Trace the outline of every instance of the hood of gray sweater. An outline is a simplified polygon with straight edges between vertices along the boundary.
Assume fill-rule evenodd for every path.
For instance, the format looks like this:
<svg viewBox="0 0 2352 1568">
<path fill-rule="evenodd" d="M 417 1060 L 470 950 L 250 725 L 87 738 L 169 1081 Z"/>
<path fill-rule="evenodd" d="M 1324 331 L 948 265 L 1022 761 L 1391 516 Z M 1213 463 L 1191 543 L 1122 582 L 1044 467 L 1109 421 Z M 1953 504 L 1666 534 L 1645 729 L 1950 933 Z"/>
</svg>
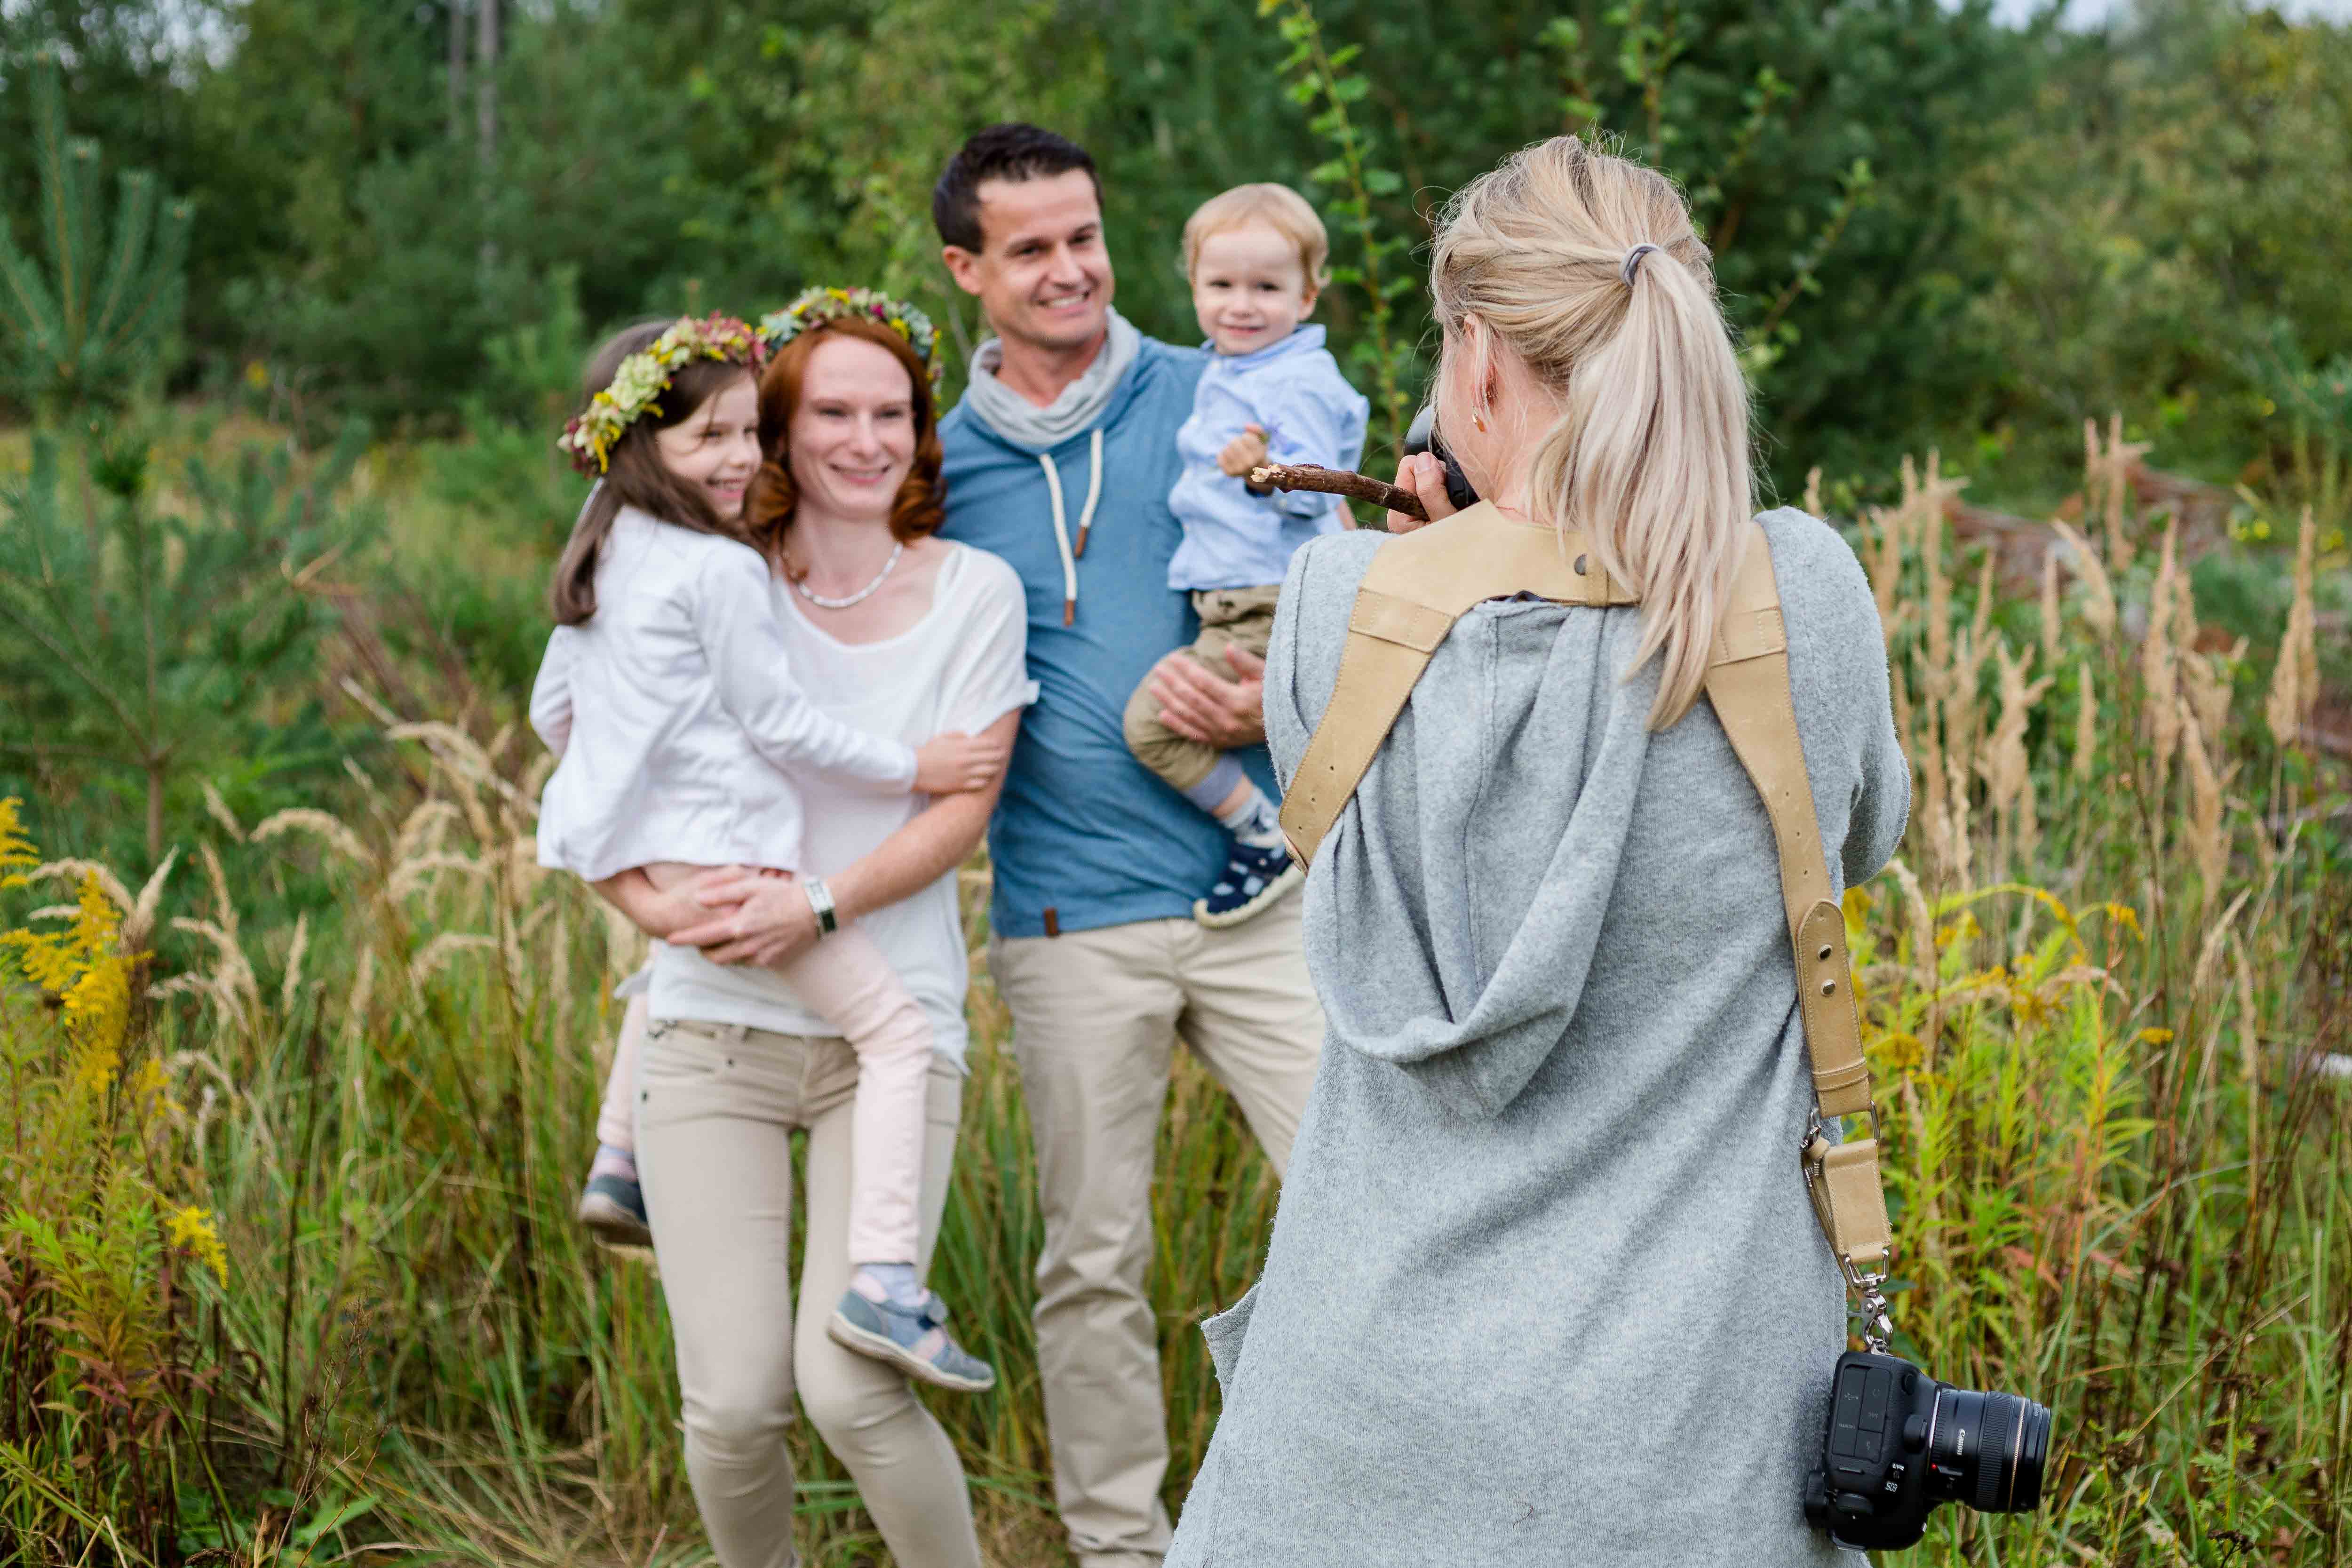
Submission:
<svg viewBox="0 0 2352 1568">
<path fill-rule="evenodd" d="M 1114 309 L 1108 311 L 1108 340 L 1088 368 L 1048 405 L 1041 408 L 1001 382 L 997 373 L 1004 360 L 1001 339 L 987 338 L 975 352 L 963 402 L 1003 439 L 1033 451 L 1044 452 L 1092 427 L 1108 405 L 1120 382 L 1141 351 L 1141 334 Z"/>
</svg>

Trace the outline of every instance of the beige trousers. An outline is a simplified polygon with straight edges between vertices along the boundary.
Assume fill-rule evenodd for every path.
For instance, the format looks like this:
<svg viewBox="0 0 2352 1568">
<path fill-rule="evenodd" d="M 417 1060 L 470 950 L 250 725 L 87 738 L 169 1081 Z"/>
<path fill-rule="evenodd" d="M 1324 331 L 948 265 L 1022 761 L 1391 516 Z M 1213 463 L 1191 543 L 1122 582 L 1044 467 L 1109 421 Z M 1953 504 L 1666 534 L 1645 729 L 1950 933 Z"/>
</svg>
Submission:
<svg viewBox="0 0 2352 1568">
<path fill-rule="evenodd" d="M 774 967 L 802 1004 L 853 1046 L 858 1068 L 853 1186 L 848 1235 L 849 1256 L 856 1263 L 911 1263 L 917 1260 L 917 1199 L 923 1184 L 925 1082 L 933 1057 L 934 1028 L 877 943 L 860 928 L 850 924 Z M 644 868 L 655 887 L 666 889 L 696 872 L 696 868 L 658 861 Z"/>
<path fill-rule="evenodd" d="M 635 1086 L 639 1171 L 677 1354 L 688 1475 L 712 1548 L 723 1568 L 793 1568 L 794 1479 L 784 1442 L 795 1387 L 825 1445 L 845 1465 L 900 1568 L 979 1568 L 981 1561 L 964 1477 L 950 1441 L 895 1370 L 832 1342 L 824 1326 L 852 1274 L 848 1228 L 861 1061 L 845 1040 L 786 1036 L 730 1025 L 655 1020 L 646 1030 Z M 946 1198 L 963 1085 L 956 1068 L 934 1058 L 926 1076 L 919 1267 L 927 1267 Z M 793 1193 L 790 1134 L 806 1129 L 807 1228 L 796 1313 L 788 1253 Z"/>
<path fill-rule="evenodd" d="M 595 1133 L 600 1145 L 625 1151 L 635 1151 L 635 1136 L 633 1095 L 638 1058 L 648 1018 L 646 995 L 642 992 L 628 998 L 599 1110 Z"/>
<path fill-rule="evenodd" d="M 1217 676 L 1229 680 L 1234 674 L 1224 654 L 1235 647 L 1264 658 L 1270 639 L 1280 584 L 1194 592 L 1191 598 L 1202 626 L 1197 640 L 1184 651 Z M 1147 680 L 1132 693 L 1123 716 L 1124 735 L 1130 752 L 1150 770 L 1180 792 L 1190 790 L 1207 777 L 1223 753 L 1216 747 L 1179 735 L 1161 721 L 1159 704 Z"/>
<path fill-rule="evenodd" d="M 1244 925 L 1211 931 L 1186 918 L 1150 921 L 1048 937 L 995 940 L 990 965 L 1013 1020 L 1013 1042 L 1035 1143 L 1045 1227 L 1034 1321 L 1058 1510 L 1083 1568 L 1145 1568 L 1166 1552 L 1171 1531 L 1160 1494 L 1169 1457 L 1154 1315 L 1145 1287 L 1152 1244 L 1150 1197 L 1158 1128 L 1180 1034 L 1232 1094 L 1278 1175 L 1285 1167 L 1317 1065 L 1324 1021 L 1302 957 L 1299 899 L 1286 900 Z"/>
</svg>

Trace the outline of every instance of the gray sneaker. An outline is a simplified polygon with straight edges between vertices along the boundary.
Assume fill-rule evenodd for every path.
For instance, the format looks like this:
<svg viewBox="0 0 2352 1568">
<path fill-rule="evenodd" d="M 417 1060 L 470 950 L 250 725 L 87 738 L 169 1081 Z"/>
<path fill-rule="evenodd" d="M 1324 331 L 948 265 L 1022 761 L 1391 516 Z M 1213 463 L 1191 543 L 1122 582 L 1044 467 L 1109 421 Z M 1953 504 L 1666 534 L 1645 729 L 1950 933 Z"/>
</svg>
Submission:
<svg viewBox="0 0 2352 1568">
<path fill-rule="evenodd" d="M 962 1392 L 979 1392 L 992 1388 L 996 1380 L 992 1366 L 964 1351 L 943 1329 L 948 1309 L 936 1292 L 926 1292 L 922 1306 L 911 1310 L 892 1302 L 876 1302 L 853 1288 L 845 1291 L 827 1323 L 828 1337 L 847 1349 L 901 1368 L 907 1374 L 937 1386 Z"/>
<path fill-rule="evenodd" d="M 592 1178 L 587 1184 L 576 1210 L 577 1218 L 605 1246 L 651 1247 L 652 1239 L 638 1183 L 610 1173 Z"/>
</svg>

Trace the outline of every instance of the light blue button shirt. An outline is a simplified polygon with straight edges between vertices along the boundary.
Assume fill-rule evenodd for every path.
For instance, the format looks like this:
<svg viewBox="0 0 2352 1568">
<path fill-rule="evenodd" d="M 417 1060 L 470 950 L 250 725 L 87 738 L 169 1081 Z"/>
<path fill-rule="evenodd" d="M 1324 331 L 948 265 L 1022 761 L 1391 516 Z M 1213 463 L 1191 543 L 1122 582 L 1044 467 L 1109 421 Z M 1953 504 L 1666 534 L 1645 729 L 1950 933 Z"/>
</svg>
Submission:
<svg viewBox="0 0 2352 1568">
<path fill-rule="evenodd" d="M 1192 414 L 1177 433 L 1182 473 L 1169 494 L 1169 506 L 1183 529 L 1183 541 L 1170 562 L 1168 586 L 1182 591 L 1279 584 L 1296 551 L 1311 539 L 1343 528 L 1347 503 L 1339 498 L 1308 490 L 1253 496 L 1241 478 L 1224 475 L 1217 467 L 1217 455 L 1251 423 L 1266 430 L 1269 462 L 1353 469 L 1362 453 L 1370 405 L 1345 380 L 1333 355 L 1325 349 L 1325 328 L 1307 324 L 1264 349 L 1239 357 L 1211 353 L 1195 392 Z"/>
</svg>

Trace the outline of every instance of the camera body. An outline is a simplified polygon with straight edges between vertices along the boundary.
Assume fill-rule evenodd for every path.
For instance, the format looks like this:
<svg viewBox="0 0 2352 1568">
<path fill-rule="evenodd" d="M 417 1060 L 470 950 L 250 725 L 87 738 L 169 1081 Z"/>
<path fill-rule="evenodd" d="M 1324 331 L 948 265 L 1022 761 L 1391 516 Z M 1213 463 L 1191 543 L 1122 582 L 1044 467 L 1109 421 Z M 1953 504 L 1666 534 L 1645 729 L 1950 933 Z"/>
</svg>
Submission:
<svg viewBox="0 0 2352 1568">
<path fill-rule="evenodd" d="M 1907 1363 L 1889 1355 L 1848 1351 L 1837 1361 L 1822 1464 L 1808 1477 L 1806 1516 L 1842 1546 L 1863 1550 L 1899 1550 L 1920 1541 L 1931 1509 L 1948 1500 L 1992 1512 L 2029 1512 L 2039 1505 L 2050 1426 L 2049 1410 L 2019 1395 L 1966 1390 L 1938 1382 Z"/>
</svg>

